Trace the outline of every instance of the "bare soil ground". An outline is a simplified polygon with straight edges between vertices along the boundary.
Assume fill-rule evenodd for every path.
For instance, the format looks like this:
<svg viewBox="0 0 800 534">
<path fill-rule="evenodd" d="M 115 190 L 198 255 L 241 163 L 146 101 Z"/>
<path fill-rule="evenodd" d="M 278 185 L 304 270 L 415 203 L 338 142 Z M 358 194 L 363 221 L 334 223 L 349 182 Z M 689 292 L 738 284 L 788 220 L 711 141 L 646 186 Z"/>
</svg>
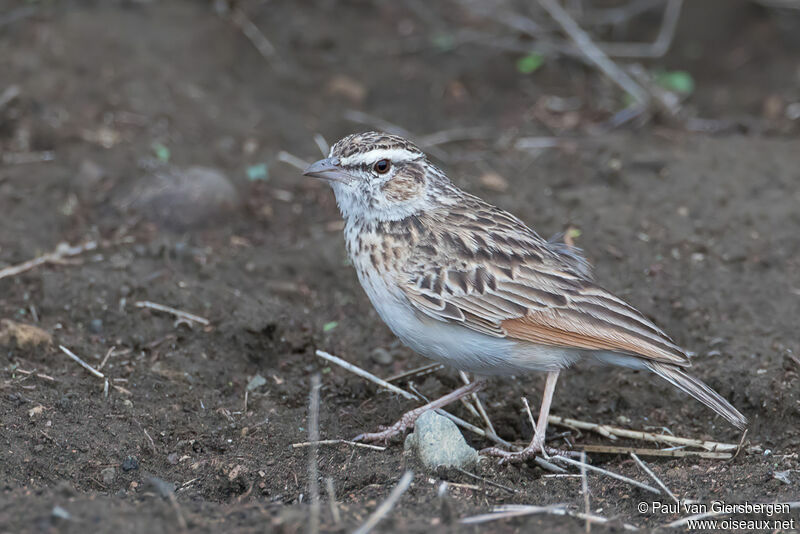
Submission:
<svg viewBox="0 0 800 534">
<path fill-rule="evenodd" d="M 797 123 L 782 114 L 786 104 L 800 100 L 797 50 L 782 40 L 767 13 L 743 2 L 688 3 L 672 53 L 657 64 L 692 71 L 698 86 L 688 103 L 700 117 L 732 121 L 733 126 L 712 136 L 657 122 L 591 136 L 587 128 L 608 118 L 620 94 L 595 73 L 572 61 L 549 62 L 531 76 L 515 70 L 516 55 L 470 44 L 443 51 L 428 45 L 402 52 L 409 35 L 424 43 L 442 22 L 480 23 L 463 14 L 425 21 L 426 8 L 379 2 L 272 2 L 245 6 L 277 51 L 271 64 L 205 1 L 0 3 L 0 14 L 30 4 L 36 13 L 0 26 L 0 92 L 15 84 L 20 95 L 0 108 L 0 151 L 7 155 L 53 151 L 54 161 L 0 163 L 0 268 L 38 256 L 65 242 L 99 241 L 99 249 L 0 280 L 0 318 L 36 326 L 53 338 L 50 346 L 11 340 L 9 322 L 0 353 L 0 532 L 176 532 L 180 514 L 195 532 L 305 531 L 308 518 L 308 450 L 290 446 L 307 439 L 309 377 L 322 371 L 321 437 L 346 438 L 392 421 L 412 405 L 314 357 L 317 348 L 339 355 L 383 377 L 426 363 L 397 342 L 372 309 L 346 259 L 332 192 L 277 159 L 281 149 L 310 161 L 319 156 L 313 133 L 332 140 L 363 127 L 344 120 L 343 109 L 360 109 L 403 126 L 418 135 L 459 127 L 482 126 L 502 137 L 556 135 L 575 139 L 569 146 L 532 153 L 481 140 L 443 145 L 443 165 L 458 184 L 513 212 L 547 236 L 573 225 L 601 283 L 639 307 L 697 355 L 694 371 L 752 419 L 748 440 L 769 452 L 738 455 L 733 461 L 646 458 L 650 466 L 677 496 L 704 501 L 798 501 L 800 426 L 798 317 L 800 313 L 800 159 Z M 516 489 L 514 494 L 448 470 L 427 474 L 395 444 L 381 452 L 341 445 L 320 448 L 319 473 L 334 483 L 343 523 L 335 526 L 326 504 L 322 513 L 322 531 L 352 530 L 384 499 L 407 467 L 418 475 L 379 532 L 584 531 L 584 522 L 566 517 L 534 516 L 465 529 L 455 521 L 509 503 L 583 505 L 579 478 L 549 478 L 535 465 L 501 466 L 487 460 L 476 470 L 482 477 Z M 617 369 L 577 368 L 567 372 L 556 391 L 555 414 L 640 429 L 665 427 L 677 435 L 736 442 L 741 436 L 720 419 L 650 375 Z M 126 199 L 167 156 L 178 167 L 201 165 L 218 169 L 230 178 L 241 201 L 236 209 L 215 211 L 206 224 L 169 224 L 171 215 L 136 211 Z M 539 398 L 541 376 L 494 380 L 481 395 L 500 434 L 508 440 L 528 440 L 532 431 L 521 411 L 520 397 Z M 591 475 L 591 509 L 617 522 L 593 531 L 619 530 L 622 521 L 651 528 L 680 516 L 640 514 L 635 505 L 652 497 L 624 483 Z M 61 343 L 96 367 L 112 345 L 116 350 L 102 369 L 114 384 L 105 398 L 102 383 L 57 350 Z M 134 306 L 145 299 L 208 317 L 210 326 L 175 324 L 172 316 Z M 648 479 L 627 456 L 595 455 L 591 462 L 643 481 Z M 442 372 L 417 385 L 430 396 L 457 385 L 453 372 Z M 543 105 L 552 94 L 577 102 L 571 116 Z M 177 506 L 161 496 L 151 477 L 174 484 Z M 480 177 L 491 170 L 505 178 L 509 188 L 487 187 Z M 248 180 L 246 170 L 266 161 L 268 180 Z M 576 445 L 609 442 L 600 436 L 571 433 Z M 436 497 L 440 481 L 454 482 L 446 499 Z M 267 379 L 262 386 L 244 394 L 256 374 Z M 382 365 L 377 348 L 389 352 L 393 363 Z M 175 210 L 201 210 L 203 206 L 186 203 Z M 468 434 L 476 448 L 488 444 Z"/>
</svg>

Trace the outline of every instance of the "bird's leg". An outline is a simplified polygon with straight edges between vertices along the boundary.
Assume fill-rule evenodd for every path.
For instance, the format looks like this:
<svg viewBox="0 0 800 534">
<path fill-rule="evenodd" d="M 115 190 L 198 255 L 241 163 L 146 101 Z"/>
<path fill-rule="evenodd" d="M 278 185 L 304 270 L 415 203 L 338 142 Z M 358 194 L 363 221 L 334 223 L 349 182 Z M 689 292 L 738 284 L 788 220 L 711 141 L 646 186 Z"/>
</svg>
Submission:
<svg viewBox="0 0 800 534">
<path fill-rule="evenodd" d="M 544 447 L 545 435 L 548 424 L 548 418 L 557 380 L 560 372 L 559 370 L 548 372 L 546 380 L 542 402 L 540 408 L 538 419 L 535 425 L 534 434 L 530 444 L 521 451 L 508 451 L 493 447 L 482 450 L 481 453 L 485 455 L 501 457 L 504 461 L 513 462 L 519 462 L 527 460 L 534 457 L 538 453 L 542 453 L 546 456 L 549 451 L 555 454 L 561 454 L 561 451 Z"/>
<path fill-rule="evenodd" d="M 393 425 L 380 432 L 360 434 L 352 440 L 368 442 L 386 441 L 396 435 L 400 434 L 413 425 L 418 418 L 425 412 L 429 410 L 434 410 L 445 406 L 464 397 L 480 390 L 484 385 L 484 380 L 475 380 L 425 405 L 407 412 Z"/>
</svg>

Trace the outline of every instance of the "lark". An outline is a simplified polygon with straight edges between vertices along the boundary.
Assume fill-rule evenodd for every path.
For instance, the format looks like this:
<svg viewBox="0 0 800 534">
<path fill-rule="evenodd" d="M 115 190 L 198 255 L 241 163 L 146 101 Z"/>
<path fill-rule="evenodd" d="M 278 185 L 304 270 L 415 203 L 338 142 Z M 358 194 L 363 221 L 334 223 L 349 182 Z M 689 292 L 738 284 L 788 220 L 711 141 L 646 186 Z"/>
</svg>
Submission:
<svg viewBox="0 0 800 534">
<path fill-rule="evenodd" d="M 641 312 L 594 282 L 589 265 L 578 249 L 544 239 L 515 216 L 457 188 L 410 140 L 377 131 L 349 135 L 333 145 L 328 157 L 309 166 L 303 174 L 329 182 L 344 220 L 346 247 L 361 284 L 382 320 L 403 343 L 423 356 L 479 376 L 516 375 L 536 371 L 546 373 L 545 389 L 532 441 L 521 453 L 492 448 L 485 452 L 513 461 L 525 460 L 542 451 L 551 403 L 560 371 L 583 360 L 650 371 L 717 412 L 738 428 L 746 428 L 747 419 L 714 390 L 685 371 L 691 365 L 686 352 Z M 402 416 L 395 424 L 382 431 L 359 435 L 357 439 L 368 441 L 386 440 L 405 431 L 426 410 L 439 408 L 480 389 L 485 381 L 477 380 Z"/>
</svg>

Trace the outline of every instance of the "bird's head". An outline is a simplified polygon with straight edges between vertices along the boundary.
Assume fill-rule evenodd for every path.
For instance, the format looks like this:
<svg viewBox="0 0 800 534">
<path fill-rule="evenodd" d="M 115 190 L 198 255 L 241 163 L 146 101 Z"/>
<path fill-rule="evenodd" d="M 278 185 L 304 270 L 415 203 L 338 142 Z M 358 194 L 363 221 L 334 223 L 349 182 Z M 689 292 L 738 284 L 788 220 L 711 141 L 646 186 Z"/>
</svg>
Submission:
<svg viewBox="0 0 800 534">
<path fill-rule="evenodd" d="M 368 220 L 399 220 L 434 207 L 437 199 L 433 194 L 434 185 L 447 180 L 441 172 L 427 160 L 426 154 L 408 140 L 398 136 L 377 132 L 367 132 L 347 136 L 333 145 L 327 158 L 315 162 L 304 171 L 304 175 L 320 178 L 328 182 L 333 189 L 340 210 L 345 218 L 358 217 Z"/>
</svg>

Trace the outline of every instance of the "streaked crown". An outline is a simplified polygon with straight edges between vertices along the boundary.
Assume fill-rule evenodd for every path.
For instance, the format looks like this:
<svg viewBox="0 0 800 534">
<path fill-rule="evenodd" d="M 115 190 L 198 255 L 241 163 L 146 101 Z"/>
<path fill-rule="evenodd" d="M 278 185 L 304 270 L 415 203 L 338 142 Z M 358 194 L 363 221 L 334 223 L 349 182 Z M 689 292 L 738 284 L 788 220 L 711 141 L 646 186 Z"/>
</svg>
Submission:
<svg viewBox="0 0 800 534">
<path fill-rule="evenodd" d="M 358 167 L 372 164 L 382 159 L 387 159 L 394 163 L 401 163 L 425 158 L 425 154 L 415 145 L 410 141 L 402 137 L 380 132 L 371 131 L 346 136 L 334 144 L 330 151 L 329 157 L 338 159 L 342 167 Z"/>
</svg>

